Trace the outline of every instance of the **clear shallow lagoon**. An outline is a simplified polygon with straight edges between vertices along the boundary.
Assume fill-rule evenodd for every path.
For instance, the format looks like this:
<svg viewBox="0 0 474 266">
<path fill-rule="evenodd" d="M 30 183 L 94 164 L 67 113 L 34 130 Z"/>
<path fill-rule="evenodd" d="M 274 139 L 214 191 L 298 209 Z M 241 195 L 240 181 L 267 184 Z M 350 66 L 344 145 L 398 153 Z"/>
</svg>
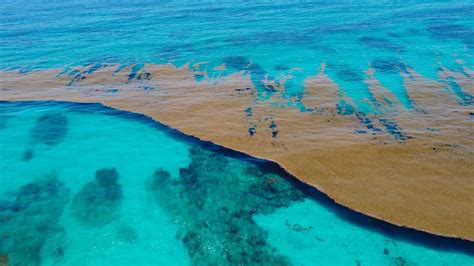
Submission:
<svg viewBox="0 0 474 266">
<path fill-rule="evenodd" d="M 336 205 L 316 191 L 301 184 L 286 176 L 274 165 L 257 160 L 190 138 L 139 115 L 114 110 L 97 105 L 54 102 L 1 102 L 0 107 L 0 180 L 1 256 L 7 255 L 11 265 L 59 264 L 76 265 L 110 265 L 149 264 L 184 265 L 191 263 L 200 264 L 285 264 L 306 265 L 318 264 L 339 265 L 472 265 L 474 250 L 472 243 L 436 237 L 379 222 Z"/>
</svg>

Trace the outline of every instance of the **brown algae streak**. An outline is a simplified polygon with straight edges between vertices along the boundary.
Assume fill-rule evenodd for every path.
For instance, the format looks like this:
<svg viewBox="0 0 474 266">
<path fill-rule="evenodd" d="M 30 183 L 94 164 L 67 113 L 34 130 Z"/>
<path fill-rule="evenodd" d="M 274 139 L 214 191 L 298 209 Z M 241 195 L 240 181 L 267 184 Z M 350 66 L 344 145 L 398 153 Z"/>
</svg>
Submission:
<svg viewBox="0 0 474 266">
<path fill-rule="evenodd" d="M 472 95 L 474 81 L 470 77 L 442 71 L 440 82 L 427 79 L 409 69 L 402 76 L 411 107 L 406 109 L 391 91 L 381 85 L 373 75 L 376 70 L 368 68 L 366 81 L 372 97 L 365 102 L 374 110 L 365 114 L 324 72 L 324 65 L 320 72 L 305 80 L 305 90 L 301 98 L 304 110 L 286 105 L 284 79 L 280 84 L 264 81 L 273 91 L 260 100 L 261 92 L 254 87 L 250 78 L 244 71 L 224 77 L 212 78 L 201 72 L 199 83 L 195 77 L 196 72 L 187 65 L 182 66 L 148 64 L 135 72 L 132 66 L 123 68 L 112 63 L 90 72 L 86 67 L 76 67 L 65 72 L 61 69 L 40 70 L 24 73 L 13 71 L 0 71 L 0 100 L 57 100 L 79 102 L 99 102 L 110 107 L 144 114 L 185 133 L 239 151 L 276 162 L 297 178 L 327 194 L 337 202 L 365 214 L 396 224 L 440 235 L 456 237 L 474 241 L 474 166 L 474 127 L 472 103 L 461 101 L 455 90 L 461 88 Z"/>
</svg>

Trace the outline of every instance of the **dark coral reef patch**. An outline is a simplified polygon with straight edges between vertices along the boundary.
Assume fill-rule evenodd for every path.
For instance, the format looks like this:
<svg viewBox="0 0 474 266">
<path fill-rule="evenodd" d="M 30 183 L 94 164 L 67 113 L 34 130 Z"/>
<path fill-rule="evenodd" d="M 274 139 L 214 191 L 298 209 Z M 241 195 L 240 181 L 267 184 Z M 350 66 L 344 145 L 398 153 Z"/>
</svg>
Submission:
<svg viewBox="0 0 474 266">
<path fill-rule="evenodd" d="M 30 161 L 34 156 L 34 151 L 32 149 L 29 149 L 25 150 L 22 157 L 22 161 Z"/>
<path fill-rule="evenodd" d="M 136 230 L 132 227 L 129 225 L 125 224 L 121 224 L 117 229 L 117 240 L 123 242 L 128 243 L 132 243 L 136 242 L 138 238 L 138 234 Z"/>
<path fill-rule="evenodd" d="M 49 113 L 45 114 L 38 118 L 35 125 L 31 131 L 31 136 L 33 140 L 50 146 L 55 145 L 61 142 L 65 137 L 67 133 L 68 129 L 68 121 L 65 115 L 61 113 L 57 112 L 55 113 Z"/>
<path fill-rule="evenodd" d="M 32 141 L 32 144 L 39 143 L 49 146 L 54 146 L 62 142 L 66 136 L 68 131 L 68 121 L 67 117 L 63 114 L 59 112 L 54 112 L 52 113 L 48 113 L 41 116 L 37 119 L 34 127 L 30 131 L 30 137 Z M 23 153 L 21 160 L 27 162 L 33 159 L 35 154 L 33 148 L 29 146 Z"/>
<path fill-rule="evenodd" d="M 36 180 L 21 187 L 16 193 L 16 195 L 12 200 L 8 199 L 0 201 L 0 216 L 1 222 L 0 232 L 1 236 L 0 247 L 0 256 L 11 265 L 41 265 L 41 259 L 40 254 L 50 253 L 52 257 L 59 261 L 64 249 L 63 241 L 64 235 L 64 229 L 58 222 L 66 204 L 68 203 L 70 194 L 68 188 L 53 175 L 40 179 Z"/>
<path fill-rule="evenodd" d="M 288 263 L 285 257 L 278 255 L 274 249 L 266 243 L 266 232 L 253 221 L 252 216 L 261 213 L 266 214 L 274 212 L 278 208 L 288 206 L 294 202 L 303 200 L 304 194 L 293 186 L 289 181 L 278 175 L 261 171 L 259 167 L 249 163 L 243 164 L 213 152 L 194 147 L 190 152 L 191 162 L 188 167 L 180 169 L 179 178 L 174 178 L 165 170 L 158 168 L 147 185 L 147 189 L 156 199 L 173 217 L 181 227 L 177 237 L 181 239 L 187 249 L 193 263 L 197 265 L 203 264 L 220 265 L 234 264 L 239 265 L 283 265 Z"/>
<path fill-rule="evenodd" d="M 122 187 L 117 183 L 118 179 L 118 172 L 114 169 L 101 169 L 96 171 L 96 175 L 95 180 L 85 185 L 74 197 L 71 206 L 72 214 L 81 223 L 88 226 L 98 227 L 106 225 L 118 218 L 120 213 L 122 201 Z"/>
</svg>

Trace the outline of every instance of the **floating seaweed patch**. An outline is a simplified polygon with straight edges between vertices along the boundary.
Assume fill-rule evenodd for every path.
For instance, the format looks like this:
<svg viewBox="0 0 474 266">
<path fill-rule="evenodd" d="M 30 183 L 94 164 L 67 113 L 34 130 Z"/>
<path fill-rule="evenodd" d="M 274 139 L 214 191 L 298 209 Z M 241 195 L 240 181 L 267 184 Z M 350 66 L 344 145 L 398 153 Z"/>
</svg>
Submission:
<svg viewBox="0 0 474 266">
<path fill-rule="evenodd" d="M 62 141 L 67 134 L 68 130 L 68 119 L 64 114 L 57 112 L 45 114 L 38 118 L 35 125 L 31 131 L 31 136 L 34 141 L 42 143 L 49 146 L 56 145 Z"/>
<path fill-rule="evenodd" d="M 103 226 L 115 220 L 119 217 L 122 201 L 122 187 L 117 183 L 118 179 L 118 172 L 114 169 L 101 169 L 96 171 L 96 175 L 95 180 L 85 185 L 74 197 L 71 206 L 71 210 L 74 217 L 80 222 L 85 225 L 97 227 Z"/>
<path fill-rule="evenodd" d="M 59 250 L 64 250 L 64 229 L 58 222 L 66 204 L 69 200 L 69 189 L 60 181 L 54 175 L 50 175 L 27 184 L 23 186 L 16 192 L 16 196 L 12 199 L 7 199 L 4 201 L 0 201 L 0 215 L 1 219 L 0 234 L 2 238 L 0 242 L 0 255 L 8 260 L 9 265 L 41 265 L 41 260 L 40 254 L 49 254 L 57 260 L 61 260 L 61 253 L 56 252 Z"/>
<path fill-rule="evenodd" d="M 193 263 L 197 265 L 204 264 L 220 265 L 224 264 L 247 265 L 283 265 L 288 263 L 285 258 L 277 254 L 275 250 L 266 243 L 266 232 L 253 221 L 252 216 L 259 213 L 268 214 L 279 208 L 288 206 L 294 202 L 303 200 L 304 194 L 283 177 L 263 171 L 251 164 L 243 165 L 221 155 L 198 148 L 191 148 L 190 153 L 191 162 L 188 167 L 181 169 L 179 178 L 174 180 L 166 170 L 158 169 L 153 176 L 147 186 L 148 190 L 157 200 L 174 218 L 181 227 L 177 236 L 184 244 L 187 249 Z M 168 195 L 175 195 L 171 199 Z"/>
</svg>

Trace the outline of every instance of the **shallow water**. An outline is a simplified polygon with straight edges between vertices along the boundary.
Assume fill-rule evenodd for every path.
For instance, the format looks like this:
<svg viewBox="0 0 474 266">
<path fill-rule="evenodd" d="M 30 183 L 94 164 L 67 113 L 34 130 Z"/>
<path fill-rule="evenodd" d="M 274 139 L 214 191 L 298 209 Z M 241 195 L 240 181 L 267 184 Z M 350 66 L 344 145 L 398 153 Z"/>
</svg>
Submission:
<svg viewBox="0 0 474 266">
<path fill-rule="evenodd" d="M 307 265 L 315 264 L 398 265 L 472 265 L 474 261 L 472 243 L 437 237 L 389 225 L 364 216 L 338 206 L 316 191 L 294 181 L 275 166 L 219 147 L 190 138 L 139 115 L 118 111 L 95 104 L 76 104 L 56 102 L 1 102 L 0 107 L 0 160 L 1 166 L 0 208 L 1 228 L 0 255 L 12 265 L 92 265 L 163 264 L 167 265 L 206 264 L 284 264 Z"/>
</svg>

